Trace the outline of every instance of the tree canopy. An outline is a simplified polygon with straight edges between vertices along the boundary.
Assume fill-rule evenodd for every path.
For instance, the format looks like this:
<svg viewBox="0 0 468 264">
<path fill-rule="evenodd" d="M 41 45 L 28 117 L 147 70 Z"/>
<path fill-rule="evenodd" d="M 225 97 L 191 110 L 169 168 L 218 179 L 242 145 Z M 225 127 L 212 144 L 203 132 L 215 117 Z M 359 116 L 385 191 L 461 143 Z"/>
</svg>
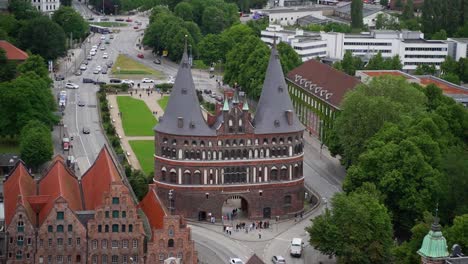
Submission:
<svg viewBox="0 0 468 264">
<path fill-rule="evenodd" d="M 307 230 L 310 236 L 310 244 L 322 253 L 328 255 L 334 255 L 339 259 L 340 263 L 370 263 L 389 263 L 391 259 L 391 249 L 393 244 L 392 237 L 392 228 L 389 213 L 385 207 L 376 197 L 377 193 L 375 191 L 369 192 L 362 190 L 348 194 L 338 193 L 331 200 L 332 209 L 328 210 L 323 214 L 312 220 L 313 224 Z"/>
<path fill-rule="evenodd" d="M 21 132 L 20 152 L 21 158 L 27 165 L 33 168 L 37 169 L 41 165 L 52 158 L 53 152 L 52 136 L 49 128 L 41 122 L 37 120 L 30 120 L 24 127 Z"/>
<path fill-rule="evenodd" d="M 351 27 L 354 28 L 358 29 L 363 28 L 363 1 L 361 0 L 352 0 L 351 7 Z"/>
<path fill-rule="evenodd" d="M 88 31 L 88 24 L 84 20 L 82 16 L 71 7 L 66 6 L 62 6 L 56 11 L 55 11 L 52 17 L 52 20 L 63 28 L 65 34 L 68 36 L 72 35 L 74 39 L 80 39 L 84 38 Z"/>
<path fill-rule="evenodd" d="M 0 48 L 0 82 L 8 81 L 14 78 L 16 74 L 16 66 L 15 62 L 11 61 L 9 61 L 6 55 L 6 51 L 4 49 Z"/>
</svg>

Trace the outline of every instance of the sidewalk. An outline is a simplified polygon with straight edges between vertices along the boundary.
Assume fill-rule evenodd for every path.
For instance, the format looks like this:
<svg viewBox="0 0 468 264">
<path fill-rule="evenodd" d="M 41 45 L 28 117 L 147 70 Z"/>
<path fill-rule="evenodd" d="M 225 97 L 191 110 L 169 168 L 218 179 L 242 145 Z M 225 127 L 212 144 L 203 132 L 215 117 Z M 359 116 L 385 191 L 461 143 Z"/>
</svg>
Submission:
<svg viewBox="0 0 468 264">
<path fill-rule="evenodd" d="M 235 230 L 237 224 L 245 222 L 247 227 L 254 222 L 260 222 L 246 219 L 235 220 L 231 221 L 224 221 L 225 225 L 233 227 L 233 229 L 230 235 L 223 231 L 223 222 L 218 222 L 214 224 L 207 222 L 194 221 L 187 219 L 188 224 L 205 228 L 218 233 L 222 234 L 227 237 L 234 240 L 248 242 L 269 241 L 276 238 L 279 235 L 288 230 L 292 227 L 304 221 L 310 221 L 310 214 L 306 215 L 302 219 L 298 217 L 296 222 L 294 219 L 290 219 L 277 222 L 273 219 L 268 220 L 270 225 L 268 229 L 255 229 L 250 231 L 249 230 L 247 234 L 244 229 Z M 259 233 L 261 234 L 261 238 L 259 238 Z"/>
</svg>

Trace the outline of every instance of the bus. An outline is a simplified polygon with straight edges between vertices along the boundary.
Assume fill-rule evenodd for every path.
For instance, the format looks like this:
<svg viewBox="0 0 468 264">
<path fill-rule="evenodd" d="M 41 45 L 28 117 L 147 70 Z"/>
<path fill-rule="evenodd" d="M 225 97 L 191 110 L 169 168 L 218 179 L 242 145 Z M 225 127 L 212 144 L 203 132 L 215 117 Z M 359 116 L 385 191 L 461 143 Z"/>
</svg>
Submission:
<svg viewBox="0 0 468 264">
<path fill-rule="evenodd" d="M 94 25 L 90 24 L 90 31 L 95 33 L 106 34 L 110 33 L 110 32 L 109 28 L 96 25 Z"/>
</svg>

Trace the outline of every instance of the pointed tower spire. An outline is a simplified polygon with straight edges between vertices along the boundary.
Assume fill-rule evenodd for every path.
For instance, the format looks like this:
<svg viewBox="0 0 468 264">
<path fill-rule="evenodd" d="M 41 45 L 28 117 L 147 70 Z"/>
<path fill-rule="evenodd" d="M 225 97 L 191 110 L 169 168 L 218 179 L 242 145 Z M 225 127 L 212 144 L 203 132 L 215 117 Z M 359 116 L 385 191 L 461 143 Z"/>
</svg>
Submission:
<svg viewBox="0 0 468 264">
<path fill-rule="evenodd" d="M 227 98 L 225 98 L 223 108 L 222 110 L 225 111 L 229 111 L 229 104 Z"/>
<path fill-rule="evenodd" d="M 247 111 L 249 111 L 249 108 L 247 100 L 245 98 L 243 105 L 242 110 Z"/>
<path fill-rule="evenodd" d="M 447 249 L 447 245 L 446 240 L 442 234 L 441 230 L 442 230 L 441 226 L 439 223 L 439 219 L 437 215 L 438 211 L 438 207 L 436 210 L 436 216 L 434 217 L 434 221 L 429 232 L 424 238 L 421 248 L 417 252 L 421 257 L 423 263 L 444 263 L 444 260 L 450 255 Z"/>
<path fill-rule="evenodd" d="M 272 48 L 260 98 L 254 119 L 255 133 L 260 134 L 298 132 L 304 130 L 304 127 L 300 122 L 294 112 L 294 109 L 290 98 L 288 92 L 287 86 L 280 62 L 280 58 L 276 46 L 276 40 L 275 40 Z"/>
<path fill-rule="evenodd" d="M 185 38 L 184 51 L 168 103 L 163 115 L 154 129 L 155 131 L 169 134 L 193 136 L 211 136 L 215 135 L 215 131 L 208 126 L 202 114 L 200 106 L 197 97 L 187 53 L 187 35 Z"/>
</svg>

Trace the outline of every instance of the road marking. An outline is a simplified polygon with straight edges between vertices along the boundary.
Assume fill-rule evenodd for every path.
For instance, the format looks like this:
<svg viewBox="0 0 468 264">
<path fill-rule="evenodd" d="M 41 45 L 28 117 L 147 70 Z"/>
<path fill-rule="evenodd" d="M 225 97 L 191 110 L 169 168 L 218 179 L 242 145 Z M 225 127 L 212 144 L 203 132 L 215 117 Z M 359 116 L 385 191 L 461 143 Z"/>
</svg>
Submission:
<svg viewBox="0 0 468 264">
<path fill-rule="evenodd" d="M 89 157 L 82 139 L 80 134 L 79 131 L 80 131 L 78 127 L 78 107 L 79 106 L 75 105 L 75 125 L 77 133 L 77 135 L 80 141 L 82 146 L 85 153 L 85 156 L 88 162 L 89 166 L 91 166 L 91 163 Z M 75 100 L 77 99 L 78 95 L 78 93 L 75 93 Z"/>
</svg>

